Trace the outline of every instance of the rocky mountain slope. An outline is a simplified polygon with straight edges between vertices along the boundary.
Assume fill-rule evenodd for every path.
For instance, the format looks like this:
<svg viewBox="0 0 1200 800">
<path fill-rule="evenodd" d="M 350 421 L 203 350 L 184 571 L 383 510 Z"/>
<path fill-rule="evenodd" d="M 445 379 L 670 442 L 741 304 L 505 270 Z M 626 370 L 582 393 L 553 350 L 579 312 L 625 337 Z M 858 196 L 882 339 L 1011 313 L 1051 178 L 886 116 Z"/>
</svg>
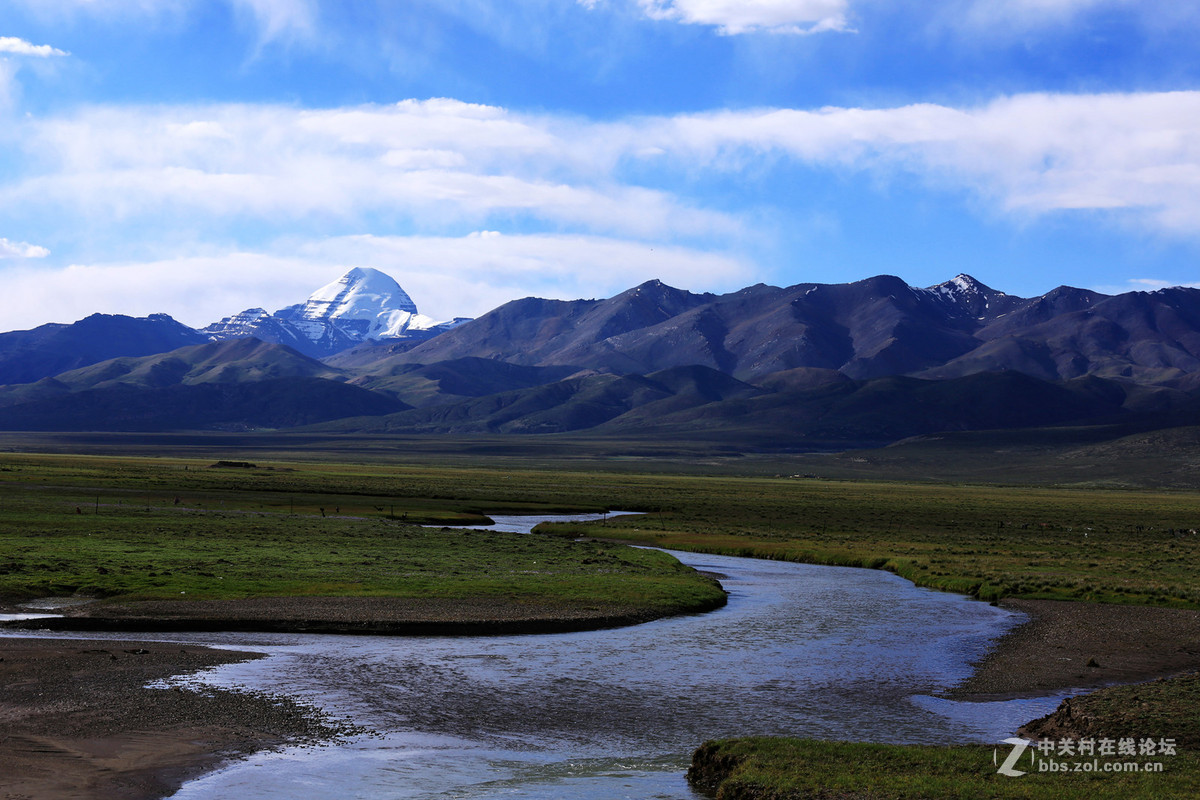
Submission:
<svg viewBox="0 0 1200 800">
<path fill-rule="evenodd" d="M 380 364 L 429 363 L 464 357 L 490 358 L 525 365 L 563 365 L 621 373 L 642 373 L 698 363 L 746 380 L 798 367 L 832 369 L 859 380 L 899 374 L 940 379 L 1009 369 L 1053 381 L 1095 375 L 1142 383 L 1191 385 L 1200 363 L 1200 289 L 1177 288 L 1109 296 L 1064 286 L 1036 299 L 1021 298 L 998 292 L 963 274 L 947 282 L 924 290 L 888 275 L 847 284 L 804 284 L 783 288 L 759 285 L 726 295 L 697 295 L 652 281 L 606 300 L 565 302 L 528 299 L 511 302 L 438 338 L 380 360 Z"/>
</svg>

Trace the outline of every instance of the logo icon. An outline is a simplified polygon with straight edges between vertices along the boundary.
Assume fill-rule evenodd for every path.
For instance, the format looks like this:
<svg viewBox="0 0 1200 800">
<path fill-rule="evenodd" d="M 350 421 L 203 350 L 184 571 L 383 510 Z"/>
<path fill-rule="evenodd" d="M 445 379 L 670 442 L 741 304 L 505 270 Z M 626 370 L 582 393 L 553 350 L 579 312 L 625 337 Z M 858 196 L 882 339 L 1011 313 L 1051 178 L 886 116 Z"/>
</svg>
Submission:
<svg viewBox="0 0 1200 800">
<path fill-rule="evenodd" d="M 1013 745 L 1013 749 L 1008 755 L 1002 764 L 999 765 L 998 773 L 1010 777 L 1020 777 L 1027 773 L 1014 768 L 1020 757 L 1025 751 L 1030 743 L 1028 740 L 1010 737 L 1003 740 L 1003 743 Z M 998 749 L 994 751 L 994 763 L 998 762 Z"/>
</svg>

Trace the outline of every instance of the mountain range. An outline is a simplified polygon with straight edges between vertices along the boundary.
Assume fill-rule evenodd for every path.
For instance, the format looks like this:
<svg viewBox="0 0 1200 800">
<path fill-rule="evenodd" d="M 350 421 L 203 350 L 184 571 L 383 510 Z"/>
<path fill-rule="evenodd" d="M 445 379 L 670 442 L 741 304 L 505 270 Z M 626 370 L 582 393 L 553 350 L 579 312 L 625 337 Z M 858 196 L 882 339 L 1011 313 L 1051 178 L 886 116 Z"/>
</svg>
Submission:
<svg viewBox="0 0 1200 800">
<path fill-rule="evenodd" d="M 195 331 L 161 314 L 141 319 L 97 314 L 75 323 L 0 334 L 0 430 L 141 430 L 310 427 L 331 432 L 436 434 L 593 432 L 599 435 L 702 436 L 752 448 L 832 448 L 880 444 L 943 431 L 1106 425 L 1145 430 L 1196 423 L 1200 410 L 1200 289 L 1178 288 L 1110 295 L 1063 286 L 1035 299 L 1007 295 L 963 274 L 934 287 L 917 288 L 889 275 L 844 284 L 756 285 L 728 294 L 697 294 L 651 281 L 604 300 L 516 299 L 476 319 L 438 323 L 422 315 L 397 282 L 375 269 L 358 268 L 316 291 L 307 301 L 270 314 L 254 308 Z"/>
</svg>

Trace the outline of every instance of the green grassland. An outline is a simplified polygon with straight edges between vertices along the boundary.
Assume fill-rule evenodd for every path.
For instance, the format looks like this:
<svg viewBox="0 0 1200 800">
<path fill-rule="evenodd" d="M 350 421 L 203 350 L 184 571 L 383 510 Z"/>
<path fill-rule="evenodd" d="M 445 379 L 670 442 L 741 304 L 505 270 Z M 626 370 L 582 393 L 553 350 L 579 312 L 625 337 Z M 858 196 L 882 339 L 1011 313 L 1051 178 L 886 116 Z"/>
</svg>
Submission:
<svg viewBox="0 0 1200 800">
<path fill-rule="evenodd" d="M 273 564 L 294 550 L 309 561 L 279 567 L 297 592 L 317 575 L 342 575 L 341 583 L 362 583 L 362 592 L 384 591 L 379 571 L 355 561 L 356 536 L 389 544 L 429 535 L 412 528 L 389 538 L 380 531 L 401 529 L 401 523 L 448 524 L 485 521 L 486 514 L 621 510 L 645 512 L 594 523 L 544 526 L 542 530 L 569 538 L 590 537 L 689 550 L 891 570 L 921 585 L 992 599 L 1009 596 L 1200 607 L 1200 588 L 1194 578 L 1200 565 L 1200 499 L 1192 492 L 997 486 L 662 474 L 520 467 L 497 468 L 307 461 L 258 462 L 255 467 L 212 467 L 213 461 L 196 459 L 14 454 L 0 458 L 0 517 L 6 537 L 23 537 L 21 562 L 51 566 L 3 574 L 0 591 L 32 592 L 38 585 L 63 587 L 67 560 L 92 565 L 92 574 L 70 573 L 81 588 L 108 593 L 152 591 L 144 577 L 160 559 L 174 575 L 197 547 L 193 581 L 175 591 L 218 591 L 204 580 L 220 559 L 256 551 Z M 465 549 L 460 564 L 432 562 L 421 579 L 439 583 L 474 563 Z M 223 581 L 254 588 L 226 568 Z M 117 544 L 122 537 L 138 537 L 142 548 Z M 12 538 L 0 557 L 17 552 Z"/>
<path fill-rule="evenodd" d="M 9 601 L 76 594 L 116 600 L 211 599 L 301 595 L 374 597 L 487 598 L 579 606 L 598 604 L 635 612 L 712 606 L 722 595 L 714 583 L 662 553 L 619 546 L 583 544 L 539 536 L 420 528 L 412 523 L 486 522 L 473 481 L 457 473 L 426 478 L 415 490 L 400 473 L 341 466 L 218 467 L 170 459 L 22 456 L 0 460 L 0 597 Z M 552 501 L 501 501 L 498 494 L 487 510 L 531 513 L 560 510 Z"/>
<path fill-rule="evenodd" d="M 889 569 L 921 585 L 993 600 L 1006 596 L 1200 607 L 1200 588 L 1195 579 L 1200 562 L 1200 498 L 1192 493 L 1031 487 L 1001 487 L 796 479 L 711 479 L 658 480 L 657 497 L 666 504 L 644 517 L 621 517 L 601 523 L 546 524 L 539 531 L 573 537 L 589 536 L 687 550 L 824 564 Z"/>
<path fill-rule="evenodd" d="M 1134 741 L 1173 742 L 1170 752 L 1138 757 L 1063 755 L 1028 750 L 1014 768 L 1026 774 L 1014 777 L 998 774 L 998 765 L 1012 750 L 1006 746 L 904 746 L 807 740 L 781 737 L 750 737 L 705 743 L 695 754 L 689 780 L 722 800 L 792 800 L 802 798 L 858 798 L 874 800 L 1009 798 L 1045 798 L 1052 800 L 1154 799 L 1159 800 L 1200 796 L 1200 675 L 1189 675 L 1134 685 L 1109 687 L 1069 700 L 1070 708 L 1033 723 L 1028 734 L 1054 742 L 1127 738 Z M 1051 772 L 1042 762 L 1053 761 L 1062 768 Z M 1140 765 L 1130 771 L 1113 771 L 1130 763 Z M 1147 770 L 1146 764 L 1161 764 L 1161 772 Z M 1095 761 L 1093 772 L 1085 763 Z"/>
</svg>

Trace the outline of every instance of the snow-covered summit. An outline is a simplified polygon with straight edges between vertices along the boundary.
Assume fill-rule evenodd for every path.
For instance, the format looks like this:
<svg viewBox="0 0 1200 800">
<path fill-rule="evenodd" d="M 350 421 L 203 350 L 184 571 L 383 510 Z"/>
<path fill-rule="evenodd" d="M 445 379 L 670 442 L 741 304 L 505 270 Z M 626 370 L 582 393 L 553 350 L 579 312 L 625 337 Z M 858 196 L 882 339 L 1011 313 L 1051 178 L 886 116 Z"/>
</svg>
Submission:
<svg viewBox="0 0 1200 800">
<path fill-rule="evenodd" d="M 276 315 L 290 320 L 308 334 L 313 341 L 319 339 L 323 325 L 334 324 L 361 339 L 395 338 L 411 330 L 427 330 L 439 325 L 436 320 L 418 313 L 417 307 L 410 297 L 393 278 L 375 268 L 354 267 L 336 280 L 316 290 L 305 303 L 278 311 Z"/>
<path fill-rule="evenodd" d="M 248 336 L 289 345 L 310 355 L 321 356 L 338 352 L 368 340 L 429 338 L 466 320 L 457 318 L 451 322 L 440 322 L 419 313 L 412 299 L 393 278 L 374 268 L 354 267 L 336 280 L 316 290 L 306 302 L 287 307 L 270 314 L 260 308 L 249 309 L 201 329 L 214 340 Z"/>
</svg>

